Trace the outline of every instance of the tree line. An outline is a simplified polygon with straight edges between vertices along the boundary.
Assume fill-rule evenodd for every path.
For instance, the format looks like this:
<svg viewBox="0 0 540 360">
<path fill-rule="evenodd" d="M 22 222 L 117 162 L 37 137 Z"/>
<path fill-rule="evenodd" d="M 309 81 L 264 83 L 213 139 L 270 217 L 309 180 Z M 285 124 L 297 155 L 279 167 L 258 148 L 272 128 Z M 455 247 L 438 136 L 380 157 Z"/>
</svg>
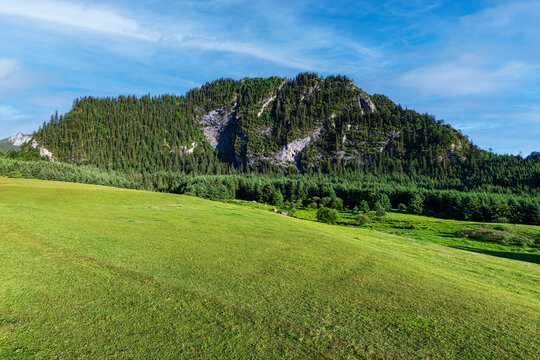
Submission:
<svg viewBox="0 0 540 360">
<path fill-rule="evenodd" d="M 402 184 L 380 181 L 384 178 L 373 177 L 369 174 L 354 181 L 326 175 L 312 176 L 304 174 L 287 177 L 267 177 L 255 174 L 247 175 L 209 175 L 195 176 L 171 172 L 157 172 L 147 173 L 106 170 L 90 166 L 80 166 L 58 162 L 36 161 L 11 159 L 4 155 L 0 157 L 0 176 L 22 177 L 74 182 L 193 195 L 213 200 L 239 199 L 271 204 L 277 207 L 291 208 L 298 207 L 319 207 L 367 211 L 382 208 L 387 211 L 393 208 L 416 214 L 463 220 L 495 222 L 507 222 L 540 225 L 540 196 L 493 193 L 482 191 L 466 191 L 429 189 L 412 184 Z"/>
</svg>

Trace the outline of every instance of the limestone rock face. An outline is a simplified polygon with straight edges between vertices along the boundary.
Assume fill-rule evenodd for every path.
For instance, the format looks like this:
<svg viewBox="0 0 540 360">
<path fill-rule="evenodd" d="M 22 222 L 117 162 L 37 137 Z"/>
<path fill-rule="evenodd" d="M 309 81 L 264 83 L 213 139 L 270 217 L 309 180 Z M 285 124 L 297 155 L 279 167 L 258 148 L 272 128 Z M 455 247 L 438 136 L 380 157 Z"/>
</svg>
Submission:
<svg viewBox="0 0 540 360">
<path fill-rule="evenodd" d="M 282 148 L 274 157 L 276 163 L 281 165 L 285 165 L 289 162 L 295 161 L 298 164 L 300 160 L 300 156 L 302 152 L 306 149 L 313 140 L 317 140 L 323 127 L 316 129 L 313 133 L 306 137 L 301 139 L 295 140 L 289 143 Z"/>
<path fill-rule="evenodd" d="M 51 152 L 45 148 L 41 147 L 40 149 L 39 147 L 40 155 L 40 156 L 45 157 L 47 157 L 52 163 L 54 160 L 54 158 L 52 152 Z"/>
<path fill-rule="evenodd" d="M 200 123 L 205 126 L 203 130 L 206 139 L 215 150 L 219 147 L 221 141 L 225 140 L 223 135 L 227 130 L 236 124 L 234 116 L 234 110 L 228 110 L 223 108 L 219 108 L 211 111 L 202 116 Z"/>
<path fill-rule="evenodd" d="M 31 146 L 35 149 L 39 148 L 40 156 L 45 157 L 47 157 L 51 162 L 55 161 L 55 159 L 51 151 L 43 147 L 40 147 L 38 143 L 35 139 L 32 139 Z"/>
<path fill-rule="evenodd" d="M 223 159 L 229 161 L 236 161 L 234 146 L 234 136 L 237 130 L 236 128 L 237 122 L 234 109 L 219 108 L 211 111 L 202 116 L 198 123 L 204 126 L 203 130 L 205 138 L 215 150 L 217 150 Z"/>
<path fill-rule="evenodd" d="M 376 108 L 371 99 L 367 94 L 363 93 L 362 92 L 360 96 L 359 94 L 359 100 L 361 108 L 372 113 L 376 112 Z"/>
</svg>

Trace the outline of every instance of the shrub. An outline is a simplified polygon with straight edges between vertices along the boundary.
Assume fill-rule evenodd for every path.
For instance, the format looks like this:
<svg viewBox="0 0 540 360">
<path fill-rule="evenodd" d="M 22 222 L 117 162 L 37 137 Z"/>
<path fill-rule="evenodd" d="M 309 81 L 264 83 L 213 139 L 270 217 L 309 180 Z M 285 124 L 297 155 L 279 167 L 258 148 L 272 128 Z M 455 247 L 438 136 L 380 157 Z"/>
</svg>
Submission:
<svg viewBox="0 0 540 360">
<path fill-rule="evenodd" d="M 392 208 L 390 200 L 388 196 L 384 193 L 379 193 L 377 196 L 378 201 L 377 199 L 376 203 L 379 203 L 383 208 L 386 211 L 390 210 Z"/>
<path fill-rule="evenodd" d="M 317 212 L 317 219 L 322 222 L 330 224 L 335 224 L 337 220 L 338 216 L 338 212 L 336 210 L 324 207 L 320 208 Z"/>
<path fill-rule="evenodd" d="M 409 204 L 409 212 L 413 214 L 422 214 L 424 210 L 424 196 L 418 193 L 415 193 L 411 198 Z"/>
<path fill-rule="evenodd" d="M 330 207 L 331 201 L 332 203 L 332 198 L 328 197 L 323 197 L 321 200 L 321 205 L 322 203 L 323 207 Z"/>
<path fill-rule="evenodd" d="M 509 231 L 493 230 L 482 228 L 476 229 L 463 229 L 458 231 L 458 235 L 464 237 L 482 241 L 488 241 L 507 245 L 510 244 L 522 246 L 529 245 L 533 244 L 533 240 L 525 236 Z"/>
<path fill-rule="evenodd" d="M 361 226 L 366 224 L 369 223 L 370 219 L 367 215 L 362 214 L 358 214 L 355 219 L 357 224 Z"/>
<path fill-rule="evenodd" d="M 370 211 L 369 203 L 365 200 L 362 200 L 360 203 L 359 210 L 365 213 L 366 213 Z"/>
<path fill-rule="evenodd" d="M 23 176 L 23 175 L 20 171 L 14 170 L 7 173 L 7 177 L 12 178 L 22 178 Z"/>
<path fill-rule="evenodd" d="M 398 210 L 398 211 L 402 212 L 406 212 L 407 210 L 407 206 L 405 204 L 401 203 L 399 203 L 397 208 Z"/>
<path fill-rule="evenodd" d="M 332 200 L 330 206 L 330 207 L 334 209 L 341 210 L 343 209 L 343 200 L 340 198 L 335 197 L 337 198 L 332 198 Z"/>
<path fill-rule="evenodd" d="M 384 206 L 381 202 L 377 201 L 375 204 L 374 208 L 376 213 L 376 216 L 379 218 L 383 218 L 386 214 L 386 210 Z"/>
<path fill-rule="evenodd" d="M 283 205 L 283 200 L 284 202 L 283 196 L 280 190 L 278 189 L 277 189 L 273 192 L 272 197 L 272 205 L 278 206 L 278 207 Z"/>
</svg>

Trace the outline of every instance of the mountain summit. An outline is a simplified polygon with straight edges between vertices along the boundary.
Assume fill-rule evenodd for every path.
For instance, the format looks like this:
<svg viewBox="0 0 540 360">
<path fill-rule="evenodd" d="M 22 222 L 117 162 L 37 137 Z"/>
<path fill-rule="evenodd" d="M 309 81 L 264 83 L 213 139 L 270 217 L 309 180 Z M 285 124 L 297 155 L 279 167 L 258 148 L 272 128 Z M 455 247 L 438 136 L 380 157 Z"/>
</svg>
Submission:
<svg viewBox="0 0 540 360">
<path fill-rule="evenodd" d="M 184 96 L 165 95 L 154 97 L 121 96 L 117 98 L 97 98 L 87 97 L 75 100 L 73 109 L 63 116 L 56 114 L 33 135 L 41 147 L 49 149 L 60 161 L 91 164 L 114 169 L 161 170 L 211 172 L 218 168 L 281 168 L 287 171 L 329 171 L 347 166 L 358 167 L 374 164 L 415 169 L 426 168 L 436 164 L 447 166 L 465 162 L 480 151 L 467 140 L 460 132 L 428 115 L 405 109 L 383 95 L 369 95 L 344 76 L 322 77 L 304 72 L 293 79 L 274 77 L 266 78 L 220 79 L 190 91 Z"/>
</svg>

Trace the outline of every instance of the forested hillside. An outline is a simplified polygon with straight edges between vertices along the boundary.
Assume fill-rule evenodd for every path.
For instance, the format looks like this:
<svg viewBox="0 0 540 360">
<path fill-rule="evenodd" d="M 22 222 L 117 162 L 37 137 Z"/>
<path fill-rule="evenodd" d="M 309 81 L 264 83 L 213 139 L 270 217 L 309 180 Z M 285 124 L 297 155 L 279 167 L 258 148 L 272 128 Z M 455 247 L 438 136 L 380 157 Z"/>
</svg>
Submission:
<svg viewBox="0 0 540 360">
<path fill-rule="evenodd" d="M 369 95 L 344 76 L 321 77 L 308 73 L 298 75 L 295 79 L 271 78 L 220 79 L 190 91 L 184 96 L 163 95 L 155 97 L 82 98 L 74 100 L 73 109 L 64 115 L 56 114 L 34 134 L 34 147 L 49 149 L 56 160 L 77 165 L 88 165 L 125 174 L 131 182 L 143 188 L 175 192 L 189 192 L 205 197 L 219 199 L 234 197 L 273 203 L 285 201 L 302 207 L 313 203 L 313 198 L 330 198 L 324 206 L 345 206 L 352 209 L 365 201 L 373 208 L 382 195 L 386 196 L 385 207 L 405 204 L 410 212 L 472 220 L 540 223 L 540 158 L 497 155 L 480 149 L 459 131 L 427 114 L 420 114 L 396 104 L 383 95 Z M 28 160 L 36 151 L 29 142 L 21 155 Z M 250 181 L 227 176 L 235 174 L 250 174 Z"/>
<path fill-rule="evenodd" d="M 304 172 L 311 170 L 330 172 L 370 165 L 386 170 L 423 172 L 436 168 L 442 175 L 451 172 L 450 168 L 457 163 L 475 163 L 482 155 L 461 133 L 430 116 L 402 108 L 381 95 L 369 96 L 345 77 L 329 77 L 325 79 L 312 74 L 301 74 L 294 81 L 278 78 L 233 80 L 221 79 L 189 92 L 184 96 L 125 97 L 98 99 L 89 97 L 75 100 L 73 109 L 64 116 L 55 115 L 34 136 L 40 145 L 50 150 L 58 160 L 76 163 L 93 164 L 100 167 L 125 170 L 130 169 L 149 171 L 166 170 L 202 173 L 215 173 L 217 168 L 227 170 L 231 167 L 259 170 L 272 168 L 276 165 Z"/>
</svg>

